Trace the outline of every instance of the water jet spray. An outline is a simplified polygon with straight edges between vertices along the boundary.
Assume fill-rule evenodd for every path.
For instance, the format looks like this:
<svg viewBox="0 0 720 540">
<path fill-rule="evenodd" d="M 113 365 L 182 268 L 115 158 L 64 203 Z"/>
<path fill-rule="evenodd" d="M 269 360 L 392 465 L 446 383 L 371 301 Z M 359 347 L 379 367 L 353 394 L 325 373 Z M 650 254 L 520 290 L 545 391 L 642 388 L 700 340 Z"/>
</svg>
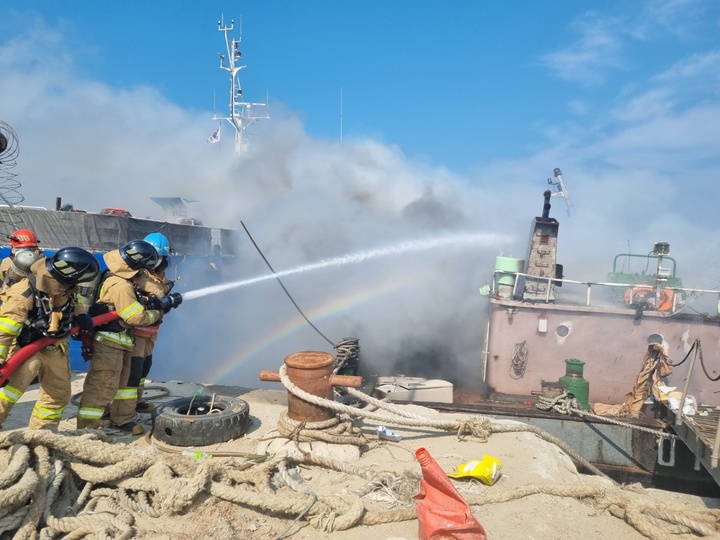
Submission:
<svg viewBox="0 0 720 540">
<path fill-rule="evenodd" d="M 286 270 L 234 282 L 212 286 L 183 293 L 182 298 L 186 301 L 280 277 L 288 276 L 326 268 L 344 266 L 382 257 L 412 252 L 419 252 L 450 245 L 479 244 L 487 247 L 506 240 L 495 234 L 483 233 L 458 234 L 423 240 L 402 242 L 379 248 L 359 252 L 343 256 L 322 260 L 318 262 L 299 266 Z"/>
</svg>

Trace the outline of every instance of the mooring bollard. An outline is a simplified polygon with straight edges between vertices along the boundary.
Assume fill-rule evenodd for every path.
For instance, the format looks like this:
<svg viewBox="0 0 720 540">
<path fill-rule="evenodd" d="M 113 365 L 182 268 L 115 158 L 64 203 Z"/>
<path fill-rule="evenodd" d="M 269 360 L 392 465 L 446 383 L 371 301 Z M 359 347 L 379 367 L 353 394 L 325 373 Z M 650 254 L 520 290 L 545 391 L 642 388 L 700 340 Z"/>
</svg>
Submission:
<svg viewBox="0 0 720 540">
<path fill-rule="evenodd" d="M 333 374 L 334 356 L 329 353 L 317 351 L 303 351 L 290 354 L 285 359 L 286 373 L 291 382 L 299 388 L 317 397 L 333 400 L 333 386 L 358 387 L 362 386 L 362 376 L 346 376 Z M 288 415 L 291 419 L 301 422 L 320 422 L 332 418 L 335 414 L 333 410 L 307 402 L 288 392 Z M 261 381 L 272 382 L 280 382 L 279 371 L 261 370 L 259 377 Z"/>
</svg>

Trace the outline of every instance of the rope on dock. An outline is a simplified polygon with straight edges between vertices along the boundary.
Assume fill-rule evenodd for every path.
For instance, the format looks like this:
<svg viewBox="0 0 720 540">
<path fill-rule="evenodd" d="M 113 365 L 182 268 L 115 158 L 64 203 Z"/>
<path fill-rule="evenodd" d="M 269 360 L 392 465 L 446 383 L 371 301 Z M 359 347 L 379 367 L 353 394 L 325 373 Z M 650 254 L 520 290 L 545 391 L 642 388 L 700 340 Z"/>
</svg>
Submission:
<svg viewBox="0 0 720 540">
<path fill-rule="evenodd" d="M 311 453 L 250 455 L 239 452 L 219 452 L 210 459 L 197 459 L 183 454 L 183 450 L 148 439 L 149 446 L 113 442 L 100 431 L 71 431 L 58 434 L 45 430 L 23 430 L 0 433 L 0 536 L 10 532 L 13 538 L 50 540 L 61 536 L 65 539 L 96 538 L 101 540 L 138 537 L 137 522 L 142 517 L 155 518 L 191 514 L 202 499 L 226 501 L 265 514 L 291 519 L 291 527 L 301 520 L 321 532 L 341 531 L 360 525 L 372 525 L 418 519 L 412 497 L 418 491 L 421 477 L 417 469 L 398 474 L 317 456 Z M 506 502 L 537 494 L 578 499 L 623 520 L 647 537 L 662 540 L 715 536 L 720 510 L 688 510 L 680 506 L 643 502 L 641 487 L 607 485 L 529 485 L 507 491 L 490 490 L 464 495 L 468 503 L 475 507 Z M 451 419 L 425 418 L 404 407 L 369 398 L 365 410 L 326 400 L 316 404 L 341 408 L 343 414 L 419 427 L 427 426 L 486 441 L 491 434 L 527 431 L 547 439 L 537 427 L 520 424 L 500 424 L 483 417 Z M 296 472 L 297 465 L 318 467 L 360 477 L 367 482 L 357 490 L 330 494 L 317 491 Z M 366 494 L 383 489 L 395 501 L 389 509 L 377 509 L 367 504 Z M 340 428 L 356 438 L 356 429 Z M 342 421 L 325 427 L 337 430 Z"/>
<path fill-rule="evenodd" d="M 473 506 L 482 506 L 510 501 L 537 494 L 559 497 L 570 497 L 586 502 L 623 520 L 646 537 L 658 540 L 676 540 L 681 538 L 717 536 L 720 510 L 712 509 L 697 511 L 680 506 L 639 500 L 644 490 L 640 485 L 623 486 L 615 483 L 561 440 L 534 426 L 520 423 L 512 424 L 492 422 L 489 418 L 481 416 L 446 420 L 422 417 L 394 404 L 376 399 L 349 387 L 347 392 L 371 406 L 365 409 L 349 406 L 309 394 L 292 383 L 287 376 L 286 369 L 283 365 L 279 371 L 281 381 L 291 394 L 315 405 L 331 409 L 348 416 L 385 422 L 391 425 L 405 425 L 413 427 L 426 427 L 456 432 L 459 438 L 470 435 L 484 442 L 494 433 L 529 432 L 561 448 L 573 459 L 597 475 L 609 480 L 608 485 L 531 485 L 504 492 L 465 495 L 466 502 Z M 416 519 L 416 511 L 414 507 L 383 513 L 365 514 L 359 523 L 366 525 Z"/>
<path fill-rule="evenodd" d="M 345 414 L 351 417 L 361 418 L 392 425 L 397 425 L 421 428 L 431 428 L 455 432 L 460 440 L 467 436 L 472 436 L 483 442 L 487 441 L 492 433 L 527 432 L 532 433 L 545 440 L 560 447 L 574 460 L 594 474 L 613 481 L 567 444 L 536 426 L 520 423 L 511 424 L 492 422 L 490 418 L 479 415 L 472 417 L 456 419 L 429 418 L 406 411 L 398 412 L 400 407 L 373 398 L 352 388 L 348 388 L 349 394 L 378 408 L 380 412 L 354 407 L 313 395 L 299 388 L 288 378 L 285 364 L 278 371 L 282 384 L 295 396 L 309 403 Z"/>
<path fill-rule="evenodd" d="M 189 513 L 203 495 L 241 505 L 265 514 L 274 514 L 293 518 L 306 514 L 310 525 L 323 531 L 344 530 L 359 524 L 369 513 L 360 497 L 378 486 L 397 485 L 399 478 L 391 473 L 315 456 L 255 455 L 240 459 L 234 455 L 227 458 L 199 459 L 180 454 L 166 445 L 144 447 L 111 442 L 102 432 L 81 430 L 56 433 L 46 430 L 20 430 L 0 434 L 0 485 L 0 534 L 14 532 L 13 538 L 54 538 L 62 534 L 66 538 L 131 538 L 136 536 L 136 520 L 141 515 L 152 517 L 169 516 Z M 374 487 L 341 495 L 315 495 L 288 476 L 287 469 L 300 464 L 312 465 L 359 476 Z M 378 522 L 396 521 L 398 517 L 393 510 L 370 520 Z M 280 487 L 270 485 L 275 470 L 282 481 Z M 405 491 L 417 493 L 419 476 L 412 479 L 414 485 Z"/>
</svg>

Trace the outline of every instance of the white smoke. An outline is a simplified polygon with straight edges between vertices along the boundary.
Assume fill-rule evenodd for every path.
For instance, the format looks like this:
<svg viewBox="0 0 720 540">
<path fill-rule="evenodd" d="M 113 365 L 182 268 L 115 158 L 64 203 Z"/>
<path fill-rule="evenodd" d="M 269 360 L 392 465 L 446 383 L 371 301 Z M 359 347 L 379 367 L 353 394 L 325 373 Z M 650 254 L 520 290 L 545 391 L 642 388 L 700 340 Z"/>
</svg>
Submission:
<svg viewBox="0 0 720 540">
<path fill-rule="evenodd" d="M 533 152 L 517 152 L 518 158 L 478 162 L 471 173 L 457 173 L 449 167 L 408 158 L 399 147 L 368 138 L 345 137 L 342 143 L 309 136 L 295 113 L 275 106 L 272 119 L 261 125 L 251 150 L 236 159 L 226 124 L 221 144 L 207 145 L 209 112 L 183 109 L 151 87 L 116 88 L 84 75 L 61 32 L 38 21 L 31 30 L 0 42 L 0 116 L 20 134 L 21 150 L 17 168 L 26 205 L 53 207 L 55 197 L 91 212 L 107 206 L 126 208 L 139 217 L 163 218 L 162 211 L 149 197 L 176 196 L 199 201 L 191 207 L 206 225 L 239 229 L 240 256 L 222 269 L 224 282 L 250 279 L 270 272 L 241 227 L 244 223 L 276 272 L 406 241 L 421 241 L 443 235 L 484 233 L 497 241 L 398 254 L 354 264 L 304 272 L 281 278 L 289 293 L 325 337 L 306 323 L 276 281 L 269 280 L 186 302 L 163 325 L 151 377 L 256 386 L 259 369 L 277 369 L 287 354 L 302 350 L 333 350 L 329 343 L 351 336 L 359 339 L 366 372 L 430 375 L 473 386 L 479 382 L 486 302 L 477 289 L 490 280 L 496 255 L 524 258 L 531 219 L 542 212 L 543 193 L 555 167 L 562 168 L 576 211 L 568 218 L 563 199 L 554 196 L 551 214 L 560 221 L 559 257 L 568 278 L 603 280 L 615 254 L 621 252 L 647 253 L 656 241 L 669 241 L 683 277 L 693 277 L 701 287 L 719 286 L 715 216 L 719 190 L 720 106 L 717 93 L 720 52 L 702 49 L 658 71 L 641 87 L 620 91 L 612 110 L 596 111 L 592 121 L 572 115 L 545 132 Z M 177 290 L 192 291 L 213 283 L 218 272 L 203 262 L 181 264 Z M 56 62 L 37 62 L 50 42 L 54 47 Z M 577 101 L 567 105 L 574 113 L 587 110 L 587 104 Z M 715 81 L 705 89 L 699 81 Z"/>
</svg>

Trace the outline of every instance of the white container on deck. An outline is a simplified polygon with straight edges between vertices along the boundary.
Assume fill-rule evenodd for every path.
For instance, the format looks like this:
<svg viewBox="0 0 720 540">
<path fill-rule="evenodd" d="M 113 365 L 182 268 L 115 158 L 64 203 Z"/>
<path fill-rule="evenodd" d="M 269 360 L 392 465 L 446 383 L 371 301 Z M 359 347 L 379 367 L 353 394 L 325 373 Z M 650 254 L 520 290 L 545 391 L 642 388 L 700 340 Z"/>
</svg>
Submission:
<svg viewBox="0 0 720 540">
<path fill-rule="evenodd" d="M 389 377 L 378 377 L 377 382 L 376 391 L 382 399 L 386 397 L 392 401 L 413 401 L 428 402 L 449 403 L 453 403 L 453 384 L 448 381 L 437 379 L 428 379 L 416 377 L 393 376 Z"/>
</svg>

